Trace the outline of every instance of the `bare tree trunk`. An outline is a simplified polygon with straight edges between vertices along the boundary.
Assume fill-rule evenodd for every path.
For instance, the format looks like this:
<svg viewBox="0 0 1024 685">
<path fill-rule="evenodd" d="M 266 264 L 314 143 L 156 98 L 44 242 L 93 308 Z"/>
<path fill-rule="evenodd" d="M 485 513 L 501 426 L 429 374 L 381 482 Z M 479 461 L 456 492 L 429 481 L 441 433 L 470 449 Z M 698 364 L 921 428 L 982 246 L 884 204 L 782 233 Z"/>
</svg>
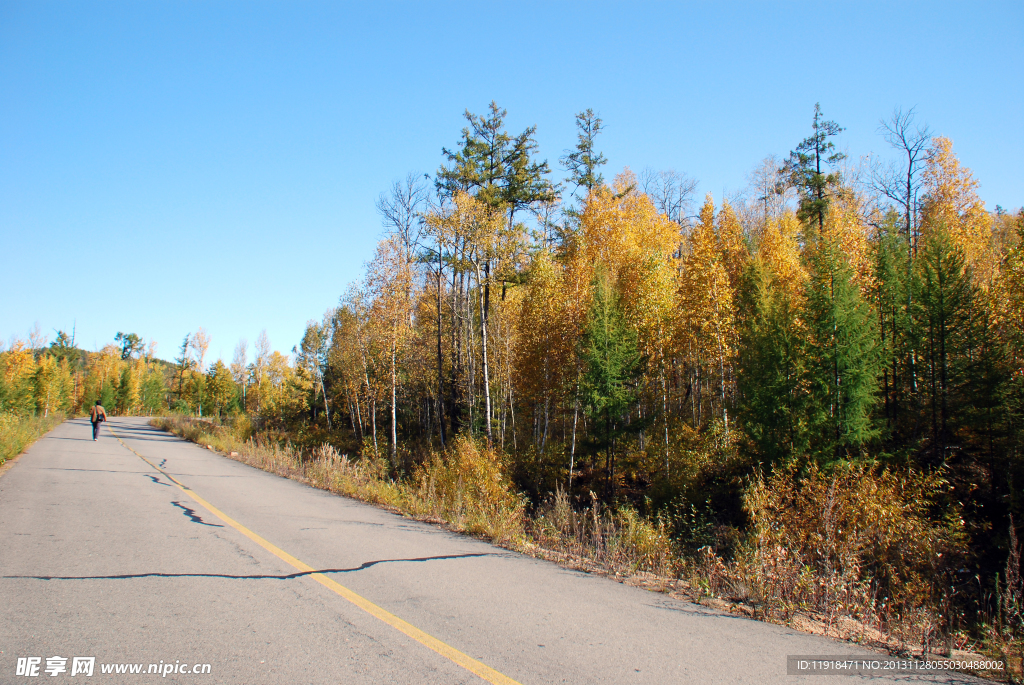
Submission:
<svg viewBox="0 0 1024 685">
<path fill-rule="evenodd" d="M 669 475 L 669 439 L 667 389 L 666 384 L 664 358 L 664 353 L 662 350 L 662 362 L 660 370 L 660 378 L 662 395 L 664 431 L 665 447 L 665 469 L 666 479 Z"/>
<path fill-rule="evenodd" d="M 720 372 L 720 399 L 723 417 L 725 438 L 728 443 L 729 437 L 728 415 L 725 400 L 725 375 L 724 364 L 725 354 L 721 331 L 719 329 L 717 339 L 719 350 Z M 716 310 L 719 309 L 716 302 Z"/>
<path fill-rule="evenodd" d="M 441 448 L 443 449 L 445 445 L 444 412 L 444 396 L 442 341 L 442 314 L 441 310 L 442 296 L 442 259 L 441 246 L 439 241 L 438 248 L 437 297 L 437 371 L 438 393 L 438 428 Z"/>
<path fill-rule="evenodd" d="M 391 418 L 390 455 L 392 463 L 392 467 L 397 469 L 397 445 L 396 390 L 397 379 L 396 370 L 396 343 L 392 341 L 391 358 Z"/>
<path fill-rule="evenodd" d="M 549 354 L 546 349 L 544 359 L 544 387 L 545 391 L 544 410 L 544 420 L 540 451 L 543 452 L 545 448 L 548 434 L 550 399 L 550 373 Z"/>
<path fill-rule="evenodd" d="M 518 450 L 517 441 L 515 419 L 514 394 L 514 389 L 510 387 L 509 392 L 509 403 L 511 418 L 511 429 L 513 444 L 513 448 L 516 452 Z"/>
<path fill-rule="evenodd" d="M 488 447 L 492 447 L 491 403 L 489 381 L 488 354 L 487 343 L 488 339 L 487 302 L 489 298 L 483 283 L 480 278 L 479 265 L 477 271 L 478 288 L 480 297 L 481 315 L 482 359 L 482 368 L 484 384 L 485 406 L 485 419 L 487 442 Z M 485 273 L 489 272 L 489 267 L 485 265 Z"/>
<path fill-rule="evenodd" d="M 366 366 L 365 357 L 363 358 L 364 374 L 364 378 L 367 388 L 368 398 L 370 398 L 371 406 L 371 417 L 372 433 L 375 455 L 376 455 L 378 448 L 376 425 L 376 400 L 372 396 L 372 389 L 368 377 L 368 372 Z"/>
<path fill-rule="evenodd" d="M 500 411 L 500 417 L 499 421 L 500 425 L 500 434 L 499 439 L 500 448 L 504 451 L 507 416 L 507 406 L 504 402 L 505 394 L 502 394 L 503 402 Z"/>
<path fill-rule="evenodd" d="M 567 491 L 571 491 L 571 485 L 573 477 L 574 467 L 574 462 L 576 442 L 577 426 L 579 411 L 579 382 L 577 382 L 574 403 L 573 423 L 570 458 L 570 467 Z"/>
<path fill-rule="evenodd" d="M 358 436 L 356 428 L 356 416 L 353 411 L 353 407 L 351 398 L 350 393 L 346 389 L 346 402 L 348 406 L 348 411 L 352 428 L 353 434 Z"/>
<path fill-rule="evenodd" d="M 698 428 L 700 424 L 700 410 L 699 403 L 700 385 L 699 366 L 695 363 L 690 371 L 691 391 L 691 409 L 693 424 L 694 428 Z"/>
<path fill-rule="evenodd" d="M 456 288 L 458 281 L 456 271 L 452 269 L 451 301 L 450 305 L 452 318 L 451 333 L 452 365 L 452 377 L 449 390 L 451 394 L 451 429 L 453 433 L 457 433 L 461 422 L 460 389 L 463 353 L 460 338 L 459 314 L 457 294 L 461 290 Z"/>
<path fill-rule="evenodd" d="M 354 393 L 356 416 L 358 423 L 359 430 L 358 435 L 359 442 L 362 443 L 365 437 L 365 431 L 361 412 L 361 408 L 358 396 L 358 387 Z"/>
<path fill-rule="evenodd" d="M 331 426 L 330 419 L 330 415 L 328 402 L 327 395 L 323 379 L 323 374 L 318 368 L 318 373 L 320 384 L 321 390 L 324 397 L 325 413 L 327 424 L 328 431 L 330 431 Z"/>
<path fill-rule="evenodd" d="M 550 395 L 546 395 L 544 405 L 544 414 L 543 429 L 541 443 L 541 452 L 544 452 L 548 436 L 550 412 Z"/>
<path fill-rule="evenodd" d="M 473 430 L 476 396 L 476 374 L 477 370 L 475 349 L 476 337 L 474 319 L 472 290 L 473 292 L 472 272 L 460 278 L 460 290 L 463 296 L 463 328 L 465 358 L 468 371 L 468 379 L 466 387 L 467 393 L 467 405 L 469 413 L 469 425 Z M 467 281 L 463 290 L 462 280 Z"/>
<path fill-rule="evenodd" d="M 375 457 L 379 449 L 378 448 L 377 434 L 376 423 L 376 400 L 372 398 L 371 402 L 371 406 L 372 434 L 374 447 Z"/>
</svg>

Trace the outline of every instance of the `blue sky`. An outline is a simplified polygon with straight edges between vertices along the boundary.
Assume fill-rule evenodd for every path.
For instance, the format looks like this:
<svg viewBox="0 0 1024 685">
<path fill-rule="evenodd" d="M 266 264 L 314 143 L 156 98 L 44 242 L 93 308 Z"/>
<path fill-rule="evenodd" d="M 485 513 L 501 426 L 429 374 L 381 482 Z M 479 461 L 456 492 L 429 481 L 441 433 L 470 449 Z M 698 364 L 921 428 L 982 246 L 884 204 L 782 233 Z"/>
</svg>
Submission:
<svg viewBox="0 0 1024 685">
<path fill-rule="evenodd" d="M 608 158 L 607 177 L 626 167 L 684 170 L 717 198 L 744 187 L 748 172 L 768 153 L 784 157 L 808 132 L 814 102 L 846 129 L 838 143 L 853 156 L 889 153 L 875 128 L 894 106 L 916 107 L 920 120 L 954 141 L 955 151 L 981 182 L 980 194 L 989 206 L 1019 207 L 1024 201 L 1024 40 L 1024 3 L 1016 2 L 960 3 L 749 3 L 589 2 L 442 3 L 14 2 L 0 0 L 0 272 L 0 338 L 23 337 L 37 321 L 45 334 L 76 324 L 79 344 L 94 350 L 125 330 L 158 341 L 158 356 L 170 359 L 184 335 L 202 325 L 212 338 L 211 357 L 229 359 L 240 336 L 252 342 L 264 327 L 274 347 L 286 352 L 299 340 L 305 323 L 335 304 L 349 282 L 359 278 L 382 230 L 373 202 L 393 181 L 411 171 L 434 173 L 441 160 L 440 147 L 457 143 L 464 109 L 482 113 L 492 99 L 507 110 L 512 133 L 535 123 L 541 154 L 555 169 L 563 150 L 575 144 L 574 113 L 592 106 L 607 124 L 599 146 Z"/>
</svg>

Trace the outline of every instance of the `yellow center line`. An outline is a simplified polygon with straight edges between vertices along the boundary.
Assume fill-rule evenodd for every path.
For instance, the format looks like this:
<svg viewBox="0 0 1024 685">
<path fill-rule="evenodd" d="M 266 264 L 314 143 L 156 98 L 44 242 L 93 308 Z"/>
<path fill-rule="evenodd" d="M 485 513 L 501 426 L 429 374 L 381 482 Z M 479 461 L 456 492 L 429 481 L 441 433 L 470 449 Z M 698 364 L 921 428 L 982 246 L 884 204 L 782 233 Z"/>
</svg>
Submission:
<svg viewBox="0 0 1024 685">
<path fill-rule="evenodd" d="M 118 436 L 108 424 L 111 432 L 122 445 L 168 479 L 197 503 L 223 522 L 297 570 L 308 573 L 310 577 L 361 609 L 486 681 L 495 685 L 520 685 L 517 681 L 456 649 L 380 607 L 284 551 L 229 517 L 127 444 Z"/>
</svg>

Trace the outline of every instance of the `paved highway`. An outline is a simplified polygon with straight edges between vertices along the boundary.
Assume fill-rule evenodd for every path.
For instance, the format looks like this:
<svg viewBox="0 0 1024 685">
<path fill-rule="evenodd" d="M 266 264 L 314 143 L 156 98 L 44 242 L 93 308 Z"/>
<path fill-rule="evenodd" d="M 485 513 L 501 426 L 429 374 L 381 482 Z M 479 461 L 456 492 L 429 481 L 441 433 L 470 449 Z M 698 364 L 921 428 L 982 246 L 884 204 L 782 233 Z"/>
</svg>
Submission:
<svg viewBox="0 0 1024 685">
<path fill-rule="evenodd" d="M 149 427 L 145 419 L 113 418 L 94 443 L 86 420 L 68 421 L 31 447 L 0 479 L 0 683 L 52 682 L 301 684 L 306 683 L 695 683 L 852 682 L 850 677 L 786 676 L 786 655 L 866 654 L 855 647 L 722 613 L 523 556 L 251 468 Z M 963 675 L 913 677 L 931 682 L 978 682 Z M 101 672 L 139 665 L 139 675 Z"/>
</svg>

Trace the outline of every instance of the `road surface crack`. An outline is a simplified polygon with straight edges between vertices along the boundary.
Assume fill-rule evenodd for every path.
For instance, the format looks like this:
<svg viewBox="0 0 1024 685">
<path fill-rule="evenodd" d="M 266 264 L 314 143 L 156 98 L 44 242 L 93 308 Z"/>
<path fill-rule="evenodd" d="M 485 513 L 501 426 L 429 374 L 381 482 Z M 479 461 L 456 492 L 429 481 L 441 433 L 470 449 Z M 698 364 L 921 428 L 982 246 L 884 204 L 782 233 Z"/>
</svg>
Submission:
<svg viewBox="0 0 1024 685">
<path fill-rule="evenodd" d="M 94 576 L 69 576 L 23 575 L 0 576 L 4 579 L 67 580 L 124 580 L 156 577 L 161 578 L 215 578 L 245 580 L 289 580 L 316 574 L 348 573 L 363 570 L 382 563 L 421 562 L 491 556 L 499 556 L 492 553 L 473 553 L 465 554 L 415 558 L 378 560 L 366 562 L 357 567 L 313 570 L 278 575 L 267 574 L 240 575 L 205 573 L 166 573 L 156 572 Z"/>
</svg>

